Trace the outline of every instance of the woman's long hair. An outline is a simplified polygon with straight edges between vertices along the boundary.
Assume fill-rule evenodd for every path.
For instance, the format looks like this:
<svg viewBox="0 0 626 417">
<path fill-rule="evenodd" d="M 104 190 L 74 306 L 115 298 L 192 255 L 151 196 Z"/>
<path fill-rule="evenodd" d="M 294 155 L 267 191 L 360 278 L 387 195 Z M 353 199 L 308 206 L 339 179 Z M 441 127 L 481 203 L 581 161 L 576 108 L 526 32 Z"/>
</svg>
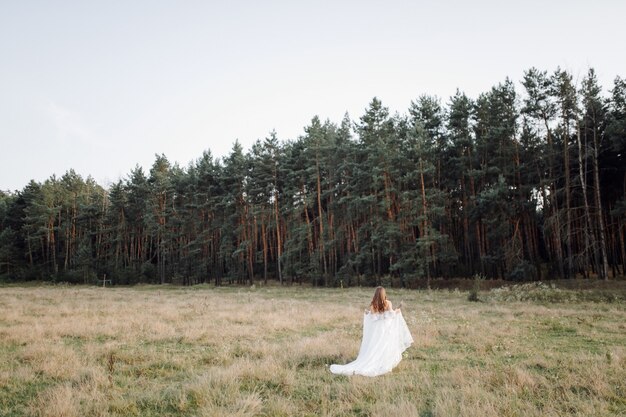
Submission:
<svg viewBox="0 0 626 417">
<path fill-rule="evenodd" d="M 387 298 L 385 289 L 381 286 L 376 288 L 374 296 L 371 303 L 372 311 L 375 313 L 380 313 L 385 311 L 386 303 Z"/>
</svg>

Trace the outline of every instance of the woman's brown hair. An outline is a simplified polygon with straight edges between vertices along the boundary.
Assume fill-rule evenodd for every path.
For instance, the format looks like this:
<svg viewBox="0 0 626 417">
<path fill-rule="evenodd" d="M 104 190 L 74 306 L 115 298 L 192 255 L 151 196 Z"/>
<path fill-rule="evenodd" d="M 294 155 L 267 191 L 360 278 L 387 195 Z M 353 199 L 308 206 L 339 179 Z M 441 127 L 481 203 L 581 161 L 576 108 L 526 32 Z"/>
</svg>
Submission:
<svg viewBox="0 0 626 417">
<path fill-rule="evenodd" d="M 372 311 L 375 313 L 380 313 L 385 311 L 386 305 L 386 293 L 385 289 L 381 286 L 376 288 L 374 296 L 371 303 Z"/>
</svg>

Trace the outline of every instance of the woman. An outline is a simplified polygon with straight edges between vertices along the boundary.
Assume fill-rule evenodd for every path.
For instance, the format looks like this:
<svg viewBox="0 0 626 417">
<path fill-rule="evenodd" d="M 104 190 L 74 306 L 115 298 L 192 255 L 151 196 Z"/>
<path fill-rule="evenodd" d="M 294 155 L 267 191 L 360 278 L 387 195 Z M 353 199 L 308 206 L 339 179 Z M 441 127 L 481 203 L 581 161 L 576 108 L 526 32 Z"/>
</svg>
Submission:
<svg viewBox="0 0 626 417">
<path fill-rule="evenodd" d="M 414 342 L 399 308 L 393 310 L 391 301 L 387 299 L 385 289 L 381 287 L 377 287 L 370 306 L 370 310 L 365 312 L 363 326 L 363 337 L 358 356 L 355 361 L 344 365 L 338 365 L 334 364 L 330 366 L 330 371 L 335 374 L 350 375 L 377 376 L 391 371 L 402 359 L 402 353 Z"/>
</svg>

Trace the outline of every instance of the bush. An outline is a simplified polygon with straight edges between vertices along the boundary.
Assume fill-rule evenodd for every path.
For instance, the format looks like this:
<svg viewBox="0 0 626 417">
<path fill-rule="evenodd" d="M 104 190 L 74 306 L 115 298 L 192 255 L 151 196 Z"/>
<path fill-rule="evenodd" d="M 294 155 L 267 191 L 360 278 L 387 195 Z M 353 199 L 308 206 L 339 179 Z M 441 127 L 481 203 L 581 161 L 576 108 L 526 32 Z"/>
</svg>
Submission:
<svg viewBox="0 0 626 417">
<path fill-rule="evenodd" d="M 529 301 L 549 303 L 606 302 L 612 303 L 619 302 L 626 302 L 626 291 L 617 289 L 613 290 L 591 289 L 581 290 L 561 289 L 556 287 L 553 283 L 533 282 L 505 287 L 496 288 L 490 291 L 489 298 L 494 301 Z"/>
<path fill-rule="evenodd" d="M 468 296 L 468 300 L 472 302 L 476 302 L 480 301 L 478 295 L 480 291 L 482 281 L 484 280 L 484 276 L 481 274 L 476 274 L 473 278 L 473 283 L 472 287 L 469 292 Z"/>
<path fill-rule="evenodd" d="M 136 271 L 132 267 L 128 267 L 115 272 L 112 276 L 116 284 L 125 285 L 133 285 L 139 283 L 139 277 Z"/>
<path fill-rule="evenodd" d="M 156 278 L 156 266 L 149 261 L 145 261 L 141 266 L 141 271 L 142 281 L 146 282 L 154 282 Z"/>
<path fill-rule="evenodd" d="M 507 279 L 514 281 L 527 281 L 536 279 L 537 273 L 536 268 L 526 260 L 522 260 L 522 261 L 515 265 L 513 269 L 507 274 Z"/>
<path fill-rule="evenodd" d="M 79 270 L 69 270 L 67 271 L 59 272 L 55 278 L 55 282 L 63 282 L 71 284 L 82 284 L 90 281 L 92 274 L 86 274 L 85 271 Z"/>
</svg>

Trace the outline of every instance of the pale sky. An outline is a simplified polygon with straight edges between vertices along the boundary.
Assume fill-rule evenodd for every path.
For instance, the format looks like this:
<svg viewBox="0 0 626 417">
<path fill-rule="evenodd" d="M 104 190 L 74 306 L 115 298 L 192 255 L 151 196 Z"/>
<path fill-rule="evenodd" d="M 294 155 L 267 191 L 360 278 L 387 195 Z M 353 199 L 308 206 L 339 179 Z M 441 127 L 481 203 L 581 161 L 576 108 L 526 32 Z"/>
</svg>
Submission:
<svg viewBox="0 0 626 417">
<path fill-rule="evenodd" d="M 559 66 L 581 79 L 590 67 L 595 67 L 600 82 L 607 92 L 616 76 L 626 77 L 626 0 L 589 0 L 375 1 L 198 1 L 120 0 L 102 1 L 0 0 L 0 190 L 22 189 L 30 179 L 42 181 L 54 174 L 61 176 L 71 168 L 105 186 L 127 176 L 137 163 L 148 172 L 156 154 L 165 154 L 171 162 L 186 166 L 209 148 L 217 158 L 228 154 L 237 138 L 245 149 L 275 128 L 280 140 L 296 139 L 314 115 L 339 123 L 346 111 L 357 121 L 375 95 L 393 112 L 406 113 L 411 101 L 423 94 L 438 95 L 445 104 L 458 87 L 473 99 L 508 77 L 517 83 L 531 66 L 551 73 Z"/>
</svg>

